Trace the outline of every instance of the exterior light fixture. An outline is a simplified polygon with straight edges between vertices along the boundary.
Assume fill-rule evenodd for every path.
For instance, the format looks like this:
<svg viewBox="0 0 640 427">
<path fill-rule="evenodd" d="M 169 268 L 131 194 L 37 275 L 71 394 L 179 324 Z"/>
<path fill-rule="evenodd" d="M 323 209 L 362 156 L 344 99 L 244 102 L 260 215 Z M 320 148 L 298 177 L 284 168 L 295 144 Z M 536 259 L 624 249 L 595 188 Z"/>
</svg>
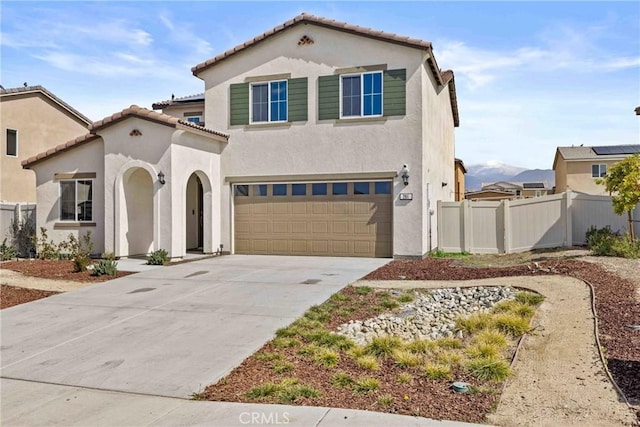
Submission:
<svg viewBox="0 0 640 427">
<path fill-rule="evenodd" d="M 160 171 L 157 176 L 158 176 L 158 181 L 159 179 L 160 184 L 164 185 L 166 181 L 165 180 L 165 176 L 163 172 L 161 171 Z"/>
<path fill-rule="evenodd" d="M 447 182 L 442 182 L 442 187 L 445 187 L 449 184 Z"/>
<path fill-rule="evenodd" d="M 408 185 L 409 175 L 409 170 L 407 165 L 405 164 L 404 164 L 402 169 L 402 173 L 401 177 L 405 186 Z"/>
</svg>

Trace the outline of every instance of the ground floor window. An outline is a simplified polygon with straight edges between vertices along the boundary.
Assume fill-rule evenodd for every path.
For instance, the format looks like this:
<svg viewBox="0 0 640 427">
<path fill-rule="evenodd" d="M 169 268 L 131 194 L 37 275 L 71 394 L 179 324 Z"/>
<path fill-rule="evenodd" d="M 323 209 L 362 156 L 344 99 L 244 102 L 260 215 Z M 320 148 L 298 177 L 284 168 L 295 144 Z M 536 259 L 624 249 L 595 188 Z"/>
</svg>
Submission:
<svg viewBox="0 0 640 427">
<path fill-rule="evenodd" d="M 63 221 L 92 221 L 92 200 L 93 196 L 92 191 L 93 180 L 64 180 L 60 182 L 60 219 Z"/>
</svg>

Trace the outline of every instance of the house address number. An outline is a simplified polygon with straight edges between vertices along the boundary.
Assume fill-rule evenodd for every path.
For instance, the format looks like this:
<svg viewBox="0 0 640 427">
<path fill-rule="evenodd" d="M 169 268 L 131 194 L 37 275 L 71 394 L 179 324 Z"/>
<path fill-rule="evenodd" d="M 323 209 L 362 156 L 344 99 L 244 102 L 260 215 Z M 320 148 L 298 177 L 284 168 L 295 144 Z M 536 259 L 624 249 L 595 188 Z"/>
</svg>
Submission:
<svg viewBox="0 0 640 427">
<path fill-rule="evenodd" d="M 399 195 L 399 199 L 402 200 L 413 200 L 413 193 L 400 193 Z"/>
</svg>

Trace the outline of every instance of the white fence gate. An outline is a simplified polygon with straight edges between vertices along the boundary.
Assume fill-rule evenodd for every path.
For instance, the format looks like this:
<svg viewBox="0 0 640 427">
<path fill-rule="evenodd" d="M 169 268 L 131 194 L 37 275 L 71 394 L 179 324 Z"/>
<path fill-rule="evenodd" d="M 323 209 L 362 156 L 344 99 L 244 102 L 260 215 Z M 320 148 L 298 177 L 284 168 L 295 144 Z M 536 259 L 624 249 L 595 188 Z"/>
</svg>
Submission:
<svg viewBox="0 0 640 427">
<path fill-rule="evenodd" d="M 610 197 L 590 195 L 579 193 L 567 192 L 554 195 L 518 200 L 486 201 L 438 202 L 438 249 L 447 252 L 495 253 L 510 253 L 542 248 L 563 247 L 586 244 L 585 234 L 591 226 L 601 228 L 608 225 L 615 231 L 625 232 L 628 227 L 626 215 L 619 216 L 614 214 Z M 640 235 L 640 205 L 634 211 L 634 228 L 636 235 Z"/>
<path fill-rule="evenodd" d="M 10 242 L 11 238 L 11 226 L 14 221 L 20 222 L 24 219 L 32 219 L 35 221 L 36 204 L 10 203 L 0 203 L 0 244 L 6 237 Z"/>
</svg>

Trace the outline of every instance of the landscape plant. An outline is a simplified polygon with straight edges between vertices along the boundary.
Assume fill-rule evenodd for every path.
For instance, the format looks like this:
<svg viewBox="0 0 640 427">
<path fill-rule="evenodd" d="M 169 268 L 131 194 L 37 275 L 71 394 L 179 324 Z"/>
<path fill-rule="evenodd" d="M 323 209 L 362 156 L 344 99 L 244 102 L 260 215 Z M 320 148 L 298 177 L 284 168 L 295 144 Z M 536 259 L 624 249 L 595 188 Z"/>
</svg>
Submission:
<svg viewBox="0 0 640 427">
<path fill-rule="evenodd" d="M 94 266 L 92 271 L 92 275 L 95 276 L 109 275 L 114 276 L 117 274 L 117 263 L 114 253 L 108 252 L 102 254 L 101 259 Z"/>
<path fill-rule="evenodd" d="M 17 255 L 21 257 L 31 257 L 35 255 L 36 251 L 34 240 L 36 234 L 35 221 L 35 215 L 29 215 L 18 221 L 14 219 L 11 224 L 10 233 L 13 246 L 17 252 Z"/>
<path fill-rule="evenodd" d="M 69 234 L 66 241 L 61 242 L 60 247 L 68 252 L 73 262 L 74 272 L 79 272 L 86 271 L 88 266 L 91 264 L 91 259 L 90 255 L 93 248 L 93 243 L 91 239 L 91 231 L 88 231 L 78 239 L 74 234 Z"/>
<path fill-rule="evenodd" d="M 17 254 L 17 252 L 12 245 L 8 244 L 7 243 L 7 238 L 5 238 L 0 246 L 0 261 L 5 261 L 10 260 L 15 258 Z"/>
<path fill-rule="evenodd" d="M 640 154 L 635 154 L 616 163 L 608 169 L 604 177 L 596 179 L 596 183 L 604 185 L 611 196 L 613 209 L 616 214 L 621 215 L 627 212 L 628 227 L 628 231 L 631 242 L 635 242 L 635 237 L 632 212 L 640 202 Z"/>
<path fill-rule="evenodd" d="M 147 264 L 150 265 L 166 265 L 168 262 L 168 253 L 166 250 L 162 249 L 158 249 L 158 250 L 151 252 L 147 259 Z"/>
</svg>

